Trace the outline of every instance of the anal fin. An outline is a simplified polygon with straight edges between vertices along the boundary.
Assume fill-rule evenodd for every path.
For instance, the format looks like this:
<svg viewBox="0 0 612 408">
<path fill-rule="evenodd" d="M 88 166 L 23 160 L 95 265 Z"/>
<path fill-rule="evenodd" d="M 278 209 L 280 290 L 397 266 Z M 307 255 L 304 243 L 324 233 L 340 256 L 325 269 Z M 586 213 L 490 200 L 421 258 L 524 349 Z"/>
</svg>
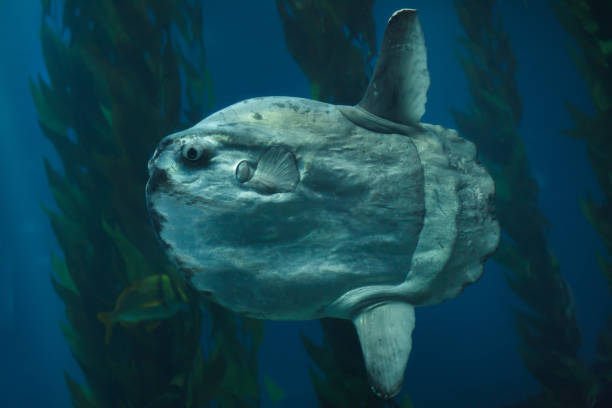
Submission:
<svg viewBox="0 0 612 408">
<path fill-rule="evenodd" d="M 411 334 L 414 328 L 415 322 L 414 307 L 408 303 L 400 302 L 388 302 L 363 310 L 353 319 L 360 341 L 367 371 L 373 391 L 380 397 L 388 399 L 396 395 L 401 390 L 405 369 L 412 346 Z"/>
</svg>

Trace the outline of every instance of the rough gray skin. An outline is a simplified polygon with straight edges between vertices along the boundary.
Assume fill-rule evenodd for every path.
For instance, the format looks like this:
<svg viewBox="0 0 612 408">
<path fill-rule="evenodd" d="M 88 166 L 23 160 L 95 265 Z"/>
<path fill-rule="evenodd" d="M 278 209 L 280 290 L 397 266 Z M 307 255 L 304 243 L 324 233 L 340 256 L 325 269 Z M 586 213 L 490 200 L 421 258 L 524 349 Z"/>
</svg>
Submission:
<svg viewBox="0 0 612 408">
<path fill-rule="evenodd" d="M 149 162 L 150 179 L 147 188 L 147 202 L 153 224 L 166 251 L 191 283 L 205 296 L 237 312 L 255 318 L 295 320 L 335 317 L 352 319 L 357 328 L 374 392 L 387 399 L 399 391 L 411 346 L 411 333 L 414 326 L 414 306 L 438 303 L 458 295 L 465 286 L 476 281 L 482 274 L 484 261 L 497 246 L 500 231 L 492 210 L 494 186 L 491 178 L 477 162 L 473 144 L 457 136 L 456 131 L 420 123 L 429 81 L 422 33 L 414 10 L 402 10 L 393 15 L 385 34 L 380 60 L 365 98 L 357 107 L 337 106 L 305 99 L 286 97 L 255 98 L 241 102 L 217 112 L 190 129 L 165 137 Z"/>
</svg>

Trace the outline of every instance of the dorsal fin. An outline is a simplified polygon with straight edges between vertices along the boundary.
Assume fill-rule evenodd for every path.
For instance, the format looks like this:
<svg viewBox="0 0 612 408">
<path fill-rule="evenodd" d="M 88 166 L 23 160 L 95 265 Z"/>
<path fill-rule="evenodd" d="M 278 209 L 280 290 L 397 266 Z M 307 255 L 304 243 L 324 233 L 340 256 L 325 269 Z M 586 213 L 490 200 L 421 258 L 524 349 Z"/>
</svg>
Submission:
<svg viewBox="0 0 612 408">
<path fill-rule="evenodd" d="M 389 21 L 385 32 L 378 60 L 371 81 L 359 106 L 372 114 L 397 123 L 408 125 L 418 125 L 425 110 L 426 96 L 430 81 L 427 65 L 426 49 L 422 30 L 417 15 L 417 11 L 413 9 L 403 9 L 395 12 Z"/>
</svg>

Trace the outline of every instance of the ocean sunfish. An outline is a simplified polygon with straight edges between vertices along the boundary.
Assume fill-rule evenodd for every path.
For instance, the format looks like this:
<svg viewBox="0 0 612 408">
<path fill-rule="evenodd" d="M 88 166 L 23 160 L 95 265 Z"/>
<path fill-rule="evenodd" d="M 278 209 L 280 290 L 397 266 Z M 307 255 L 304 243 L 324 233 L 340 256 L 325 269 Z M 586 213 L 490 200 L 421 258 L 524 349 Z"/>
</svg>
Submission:
<svg viewBox="0 0 612 408">
<path fill-rule="evenodd" d="M 333 317 L 353 320 L 359 336 L 372 390 L 385 399 L 399 393 L 410 350 L 415 306 L 435 304 L 457 296 L 465 286 L 478 280 L 483 271 L 483 264 L 496 248 L 501 233 L 493 211 L 494 181 L 477 161 L 474 144 L 459 137 L 456 131 L 421 123 L 429 82 L 425 43 L 416 10 L 402 9 L 389 19 L 375 71 L 363 99 L 357 106 L 340 106 L 295 97 L 264 97 L 245 100 L 210 115 L 192 128 L 164 137 L 148 163 L 150 178 L 145 189 L 149 214 L 163 248 L 185 277 L 202 295 L 238 313 L 260 319 L 299 320 Z"/>
</svg>

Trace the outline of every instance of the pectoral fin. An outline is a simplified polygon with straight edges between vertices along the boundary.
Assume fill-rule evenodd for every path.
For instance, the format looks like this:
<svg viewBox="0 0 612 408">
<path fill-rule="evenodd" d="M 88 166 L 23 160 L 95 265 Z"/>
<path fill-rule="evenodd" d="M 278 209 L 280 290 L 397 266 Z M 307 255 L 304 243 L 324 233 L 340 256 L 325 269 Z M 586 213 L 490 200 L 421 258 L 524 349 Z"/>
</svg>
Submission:
<svg viewBox="0 0 612 408">
<path fill-rule="evenodd" d="M 262 194 L 271 194 L 289 192 L 294 191 L 299 181 L 299 173 L 295 155 L 283 147 L 279 146 L 272 146 L 261 157 L 258 162 L 252 178 L 244 184 Z"/>
<path fill-rule="evenodd" d="M 414 306 L 401 302 L 389 302 L 364 310 L 355 317 L 353 321 L 359 336 L 368 374 L 373 391 L 380 397 L 387 399 L 396 395 L 401 389 L 405 370 L 412 344 L 411 335 L 415 323 Z"/>
</svg>

